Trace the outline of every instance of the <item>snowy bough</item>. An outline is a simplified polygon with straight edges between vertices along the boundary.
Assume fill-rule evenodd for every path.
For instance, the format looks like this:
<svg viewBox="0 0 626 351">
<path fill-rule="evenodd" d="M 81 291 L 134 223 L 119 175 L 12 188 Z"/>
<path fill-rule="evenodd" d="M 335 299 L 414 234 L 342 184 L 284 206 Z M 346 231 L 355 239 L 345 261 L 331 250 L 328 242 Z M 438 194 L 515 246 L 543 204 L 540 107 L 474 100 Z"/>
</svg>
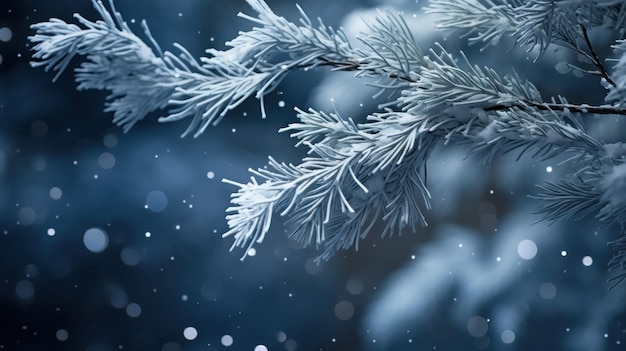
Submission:
<svg viewBox="0 0 626 351">
<path fill-rule="evenodd" d="M 468 0 L 457 1 L 431 0 L 424 10 L 436 16 L 439 30 L 461 30 L 471 43 L 486 47 L 508 36 L 540 58 L 549 45 L 559 45 L 586 59 L 586 63 L 569 63 L 566 68 L 598 77 L 598 88 L 606 91 L 604 105 L 572 104 L 563 96 L 544 99 L 535 85 L 514 74 L 502 75 L 492 69 L 472 64 L 463 53 L 450 53 L 441 44 L 424 51 L 415 45 L 410 29 L 400 15 L 382 11 L 359 38 L 351 39 L 340 29 L 334 29 L 308 17 L 300 7 L 300 23 L 293 23 L 274 13 L 263 0 L 246 0 L 256 15 L 238 14 L 256 26 L 226 43 L 229 50 L 207 49 L 208 56 L 198 60 L 176 43 L 176 53 L 161 50 L 143 21 L 144 39 L 137 36 L 115 10 L 113 2 L 92 1 L 101 18 L 94 22 L 76 14 L 77 25 L 54 19 L 33 25 L 33 66 L 62 73 L 77 55 L 84 60 L 75 70 L 78 89 L 97 89 L 110 91 L 105 110 L 113 113 L 115 123 L 128 130 L 152 111 L 165 111 L 160 121 L 190 120 L 184 135 L 198 136 L 250 97 L 258 99 L 264 116 L 263 98 L 277 88 L 284 77 L 292 71 L 325 67 L 337 71 L 349 71 L 380 89 L 378 96 L 389 97 L 362 125 L 334 113 L 296 108 L 299 121 L 282 129 L 310 150 L 300 164 L 284 164 L 270 157 L 268 166 L 254 171 L 248 184 L 224 180 L 240 188 L 233 195 L 226 217 L 230 229 L 223 236 L 234 238 L 233 247 L 248 249 L 265 239 L 274 216 L 284 216 L 291 236 L 305 245 L 314 244 L 322 249 L 321 258 L 328 259 L 339 250 L 356 247 L 380 220 L 384 221 L 383 236 L 427 225 L 426 213 L 431 207 L 425 167 L 433 148 L 442 144 L 462 145 L 488 165 L 496 155 L 512 152 L 543 160 L 569 154 L 570 175 L 558 181 L 540 184 L 535 194 L 538 210 L 548 221 L 573 220 L 596 216 L 601 226 L 621 227 L 621 237 L 609 243 L 615 253 L 609 264 L 612 287 L 626 278 L 626 145 L 619 143 L 606 144 L 590 135 L 585 128 L 585 118 L 594 115 L 626 115 L 626 38 L 614 41 L 612 58 L 599 57 L 587 32 L 597 26 L 610 27 L 616 39 L 626 35 L 626 1 Z"/>
</svg>

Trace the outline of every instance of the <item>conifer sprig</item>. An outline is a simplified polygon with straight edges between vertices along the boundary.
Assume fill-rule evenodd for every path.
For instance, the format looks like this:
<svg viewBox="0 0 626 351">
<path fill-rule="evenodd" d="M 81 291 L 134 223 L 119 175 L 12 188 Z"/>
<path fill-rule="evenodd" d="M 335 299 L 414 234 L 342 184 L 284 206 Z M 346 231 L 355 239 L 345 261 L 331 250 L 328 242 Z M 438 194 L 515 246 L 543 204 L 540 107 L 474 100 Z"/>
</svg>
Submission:
<svg viewBox="0 0 626 351">
<path fill-rule="evenodd" d="M 235 240 L 233 247 L 242 246 L 248 249 L 255 243 L 261 242 L 269 229 L 273 213 L 288 216 L 287 225 L 293 237 L 304 245 L 315 244 L 324 248 L 322 258 L 329 259 L 337 250 L 359 245 L 358 241 L 366 236 L 377 219 L 381 218 L 387 222 L 386 232 L 393 233 L 405 227 L 413 227 L 418 223 L 426 225 L 424 210 L 430 209 L 430 195 L 420 175 L 420 170 L 435 143 L 435 138 L 421 129 L 424 120 L 411 114 L 391 111 L 370 116 L 367 124 L 357 125 L 350 120 L 343 120 L 338 114 L 327 114 L 312 110 L 307 111 L 297 110 L 301 122 L 292 124 L 282 131 L 292 131 L 292 136 L 300 139 L 299 143 L 308 146 L 310 155 L 298 165 L 280 163 L 271 158 L 267 168 L 251 170 L 254 175 L 246 185 L 226 180 L 240 188 L 233 196 L 233 206 L 228 209 L 227 219 L 230 229 L 224 236 L 233 236 Z M 256 177 L 264 181 L 259 183 Z"/>
<path fill-rule="evenodd" d="M 75 71 L 79 89 L 110 90 L 105 110 L 114 113 L 114 121 L 126 131 L 152 111 L 167 110 L 161 121 L 192 120 L 183 135 L 199 135 L 244 101 L 253 97 L 259 100 L 264 118 L 263 98 L 280 84 L 289 72 L 323 67 L 353 72 L 390 95 L 379 111 L 368 116 L 365 123 L 357 124 L 336 114 L 296 109 L 300 121 L 283 128 L 310 152 L 299 164 L 283 164 L 270 157 L 268 167 L 252 171 L 251 181 L 244 183 L 225 180 L 238 187 L 226 217 L 230 229 L 223 236 L 234 238 L 233 247 L 249 248 L 265 239 L 274 215 L 285 216 L 290 234 L 305 245 L 314 244 L 323 248 L 322 258 L 329 258 L 338 250 L 358 246 L 358 241 L 372 231 L 375 221 L 384 220 L 383 235 L 396 233 L 407 227 L 417 231 L 416 225 L 426 225 L 426 212 L 430 207 L 430 194 L 421 173 L 435 145 L 450 143 L 467 146 L 469 153 L 480 153 L 487 164 L 498 154 L 513 152 L 545 160 L 567 152 L 574 171 L 573 176 L 542 185 L 537 198 L 545 202 L 539 210 L 548 220 L 573 219 L 595 216 L 604 224 L 626 223 L 626 148 L 621 143 L 605 144 L 586 132 L 582 116 L 593 114 L 626 115 L 626 45 L 623 39 L 615 43 L 614 67 L 605 68 L 586 30 L 606 23 L 623 37 L 626 8 L 623 1 L 485 0 L 431 0 L 426 12 L 437 15 L 439 29 L 462 29 L 471 43 L 494 44 L 509 35 L 522 47 L 538 50 L 537 60 L 550 44 L 563 45 L 588 58 L 596 69 L 579 69 L 601 77 L 608 94 L 603 105 L 571 104 L 564 96 L 545 101 L 536 86 L 515 74 L 502 75 L 492 69 L 472 64 L 462 52 L 454 56 L 439 44 L 424 53 L 415 43 L 410 29 L 400 15 L 382 11 L 359 39 L 365 46 L 355 48 L 343 31 L 311 20 L 299 6 L 300 22 L 295 24 L 274 13 L 263 0 L 246 0 L 257 15 L 238 14 L 255 25 L 227 43 L 228 50 L 207 49 L 208 56 L 196 60 L 182 46 L 175 44 L 178 55 L 161 50 L 142 21 L 146 41 L 135 35 L 109 0 L 108 7 L 98 0 L 91 0 L 101 19 L 92 22 L 77 14 L 78 25 L 55 19 L 33 25 L 33 66 L 56 71 L 55 81 L 77 56 L 84 60 Z M 612 244 L 617 254 L 610 263 L 611 270 L 625 269 L 623 244 L 620 239 Z"/>
</svg>

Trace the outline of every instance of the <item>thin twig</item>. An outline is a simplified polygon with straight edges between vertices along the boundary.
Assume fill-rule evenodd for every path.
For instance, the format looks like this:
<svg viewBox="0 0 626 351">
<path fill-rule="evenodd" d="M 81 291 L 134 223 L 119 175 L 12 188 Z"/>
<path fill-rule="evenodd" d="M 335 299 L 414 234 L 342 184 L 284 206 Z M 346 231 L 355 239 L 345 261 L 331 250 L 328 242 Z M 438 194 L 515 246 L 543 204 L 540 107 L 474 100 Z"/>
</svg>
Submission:
<svg viewBox="0 0 626 351">
<path fill-rule="evenodd" d="M 331 66 L 333 71 L 367 71 L 371 69 L 364 69 L 359 62 L 343 62 L 333 61 L 328 59 L 322 56 L 319 61 L 323 61 L 318 66 Z M 394 79 L 398 79 L 403 80 L 410 83 L 414 83 L 417 81 L 406 76 L 395 73 L 388 73 L 388 77 Z"/>
<path fill-rule="evenodd" d="M 507 110 L 514 106 L 520 108 L 525 109 L 531 107 L 544 111 L 563 111 L 567 110 L 571 112 L 575 112 L 589 114 L 614 115 L 622 115 L 626 116 L 626 108 L 622 108 L 608 105 L 600 106 L 595 106 L 584 104 L 568 104 L 550 103 L 526 101 L 521 101 L 517 104 L 513 105 L 496 105 L 484 108 L 485 111 L 498 111 Z M 333 70 L 346 71 L 362 71 L 364 70 L 358 62 L 340 62 L 334 61 L 324 58 L 319 58 L 322 62 L 319 66 L 332 66 Z M 404 76 L 400 76 L 395 73 L 390 73 L 389 78 L 401 79 L 411 83 L 417 83 L 414 79 Z M 608 82 L 614 84 L 602 68 L 602 74 Z M 598 56 L 594 52 L 594 57 Z"/>
<path fill-rule="evenodd" d="M 527 101 L 522 101 L 518 104 L 513 105 L 515 106 L 524 109 L 528 107 L 532 107 L 544 111 L 563 111 L 567 110 L 571 112 L 576 112 L 588 114 L 617 115 L 626 115 L 626 109 L 608 105 L 602 106 L 593 106 L 585 104 L 578 105 L 574 104 L 543 103 Z M 495 106 L 484 108 L 485 111 L 496 111 L 509 109 L 513 106 L 507 105 L 495 105 Z"/>
<path fill-rule="evenodd" d="M 616 88 L 616 83 L 610 78 L 597 54 L 593 48 L 587 32 L 586 28 L 583 24 L 579 24 L 582 31 L 583 37 L 589 49 L 592 56 L 594 65 L 600 70 L 600 75 L 610 84 Z"/>
</svg>

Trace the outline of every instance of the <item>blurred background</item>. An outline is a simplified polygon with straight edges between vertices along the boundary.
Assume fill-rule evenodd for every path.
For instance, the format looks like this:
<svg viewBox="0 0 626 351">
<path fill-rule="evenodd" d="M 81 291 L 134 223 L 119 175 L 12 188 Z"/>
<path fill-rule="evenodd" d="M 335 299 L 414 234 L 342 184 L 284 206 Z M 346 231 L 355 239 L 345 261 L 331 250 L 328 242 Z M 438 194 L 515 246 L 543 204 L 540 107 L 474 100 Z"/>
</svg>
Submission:
<svg viewBox="0 0 626 351">
<path fill-rule="evenodd" d="M 271 235 L 241 262 L 242 251 L 229 252 L 232 239 L 220 237 L 226 230 L 225 211 L 234 187 L 221 182 L 222 177 L 245 183 L 249 168 L 263 167 L 269 154 L 281 161 L 298 162 L 304 154 L 286 134 L 277 134 L 278 129 L 296 120 L 293 107 L 313 107 L 362 121 L 381 101 L 372 100 L 373 91 L 348 73 L 331 73 L 324 69 L 293 73 L 266 101 L 268 119 L 261 119 L 257 101 L 251 100 L 198 138 L 180 138 L 187 123 L 158 124 L 156 112 L 125 134 L 111 123 L 112 115 L 102 112 L 106 91 L 76 91 L 71 71 L 52 84 L 53 74 L 29 67 L 29 25 L 55 17 L 71 22 L 75 11 L 94 21 L 97 16 L 89 0 L 2 0 L 0 10 L 0 350 L 162 350 L 625 350 L 626 344 L 625 283 L 608 292 L 606 265 L 612 254 L 606 243 L 619 237 L 620 228 L 598 229 L 597 221 L 545 223 L 533 212 L 540 204 L 527 196 L 536 192 L 535 185 L 570 174 L 574 169 L 558 160 L 541 162 L 513 154 L 500 156 L 487 168 L 460 148 L 449 146 L 439 148 L 428 163 L 428 182 L 434 202 L 427 229 L 383 239 L 373 233 L 355 250 L 339 252 L 332 260 L 316 265 L 317 250 L 299 247 L 287 238 L 279 220 L 275 221 Z M 576 62 L 577 58 L 564 50 L 550 50 L 535 64 L 535 55 L 518 49 L 504 39 L 498 47 L 466 47 L 463 38 L 434 31 L 433 19 L 420 13 L 425 2 L 394 0 L 352 0 L 327 2 L 304 0 L 298 2 L 312 18 L 319 16 L 334 27 L 343 26 L 351 37 L 365 30 L 361 19 L 371 19 L 382 6 L 402 12 L 422 49 L 441 41 L 452 53 L 464 49 L 475 63 L 491 66 L 503 74 L 515 71 L 536 84 L 546 100 L 559 93 L 575 103 L 601 104 L 604 92 L 596 78 L 580 77 L 564 68 L 562 62 Z M 168 51 L 176 41 L 199 58 L 209 46 L 224 50 L 224 43 L 252 25 L 235 16 L 240 11 L 252 14 L 244 1 L 188 0 L 116 0 L 116 6 L 127 21 L 146 19 L 156 40 Z M 623 118 L 584 117 L 591 134 L 606 142 L 623 141 L 626 135 Z M 297 21 L 295 1 L 267 0 L 275 12 Z M 591 33 L 600 55 L 610 56 L 610 34 L 598 31 Z M 131 27 L 142 34 L 139 24 Z"/>
</svg>

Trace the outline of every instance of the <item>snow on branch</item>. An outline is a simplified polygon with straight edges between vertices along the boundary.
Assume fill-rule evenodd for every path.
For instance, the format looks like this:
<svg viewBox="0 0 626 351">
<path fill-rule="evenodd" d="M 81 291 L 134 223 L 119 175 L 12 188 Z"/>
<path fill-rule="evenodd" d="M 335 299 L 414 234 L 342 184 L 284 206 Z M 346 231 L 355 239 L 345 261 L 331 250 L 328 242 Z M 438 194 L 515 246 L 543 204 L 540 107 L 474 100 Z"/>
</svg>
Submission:
<svg viewBox="0 0 626 351">
<path fill-rule="evenodd" d="M 425 10 L 425 12 L 435 14 L 437 19 L 437 28 L 442 30 L 463 29 L 464 33 L 463 36 L 469 38 L 470 43 L 484 42 L 485 43 L 499 43 L 504 35 L 509 35 L 514 32 L 517 27 L 517 21 L 514 7 L 506 2 L 499 1 L 465 0 L 458 1 L 444 0 L 431 0 Z"/>
<path fill-rule="evenodd" d="M 535 198 L 543 200 L 544 204 L 537 212 L 543 215 L 545 219 L 553 221 L 562 220 L 577 220 L 595 216 L 604 227 L 616 223 L 622 227 L 622 237 L 607 244 L 613 248 L 614 255 L 608 264 L 610 272 L 618 272 L 609 279 L 612 289 L 626 278 L 626 237 L 623 230 L 626 219 L 626 161 L 623 156 L 624 148 L 620 145 L 608 144 L 607 151 L 619 148 L 621 156 L 612 158 L 611 163 L 619 162 L 617 165 L 606 165 L 599 169 L 589 168 L 585 173 L 585 178 L 571 179 L 562 179 L 557 182 L 547 182 L 543 185 L 539 186 L 540 192 Z"/>
<path fill-rule="evenodd" d="M 462 52 L 461 59 L 457 60 L 443 48 L 439 46 L 439 53 L 432 50 L 427 66 L 420 71 L 420 79 L 404 92 L 398 103 L 409 113 L 431 116 L 429 130 L 443 130 L 442 136 L 446 143 L 450 142 L 468 144 L 473 152 L 486 152 L 485 163 L 489 163 L 493 156 L 515 150 L 520 150 L 520 155 L 534 149 L 534 157 L 546 159 L 564 152 L 575 152 L 594 155 L 604 153 L 603 146 L 585 132 L 581 125 L 566 106 L 570 106 L 564 98 L 557 103 L 544 104 L 536 87 L 528 81 L 522 81 L 517 75 L 501 77 L 498 73 L 488 67 L 482 68 L 471 64 Z"/>
<path fill-rule="evenodd" d="M 72 59 L 77 56 L 87 56 L 90 60 L 77 69 L 76 79 L 79 84 L 79 89 L 110 89 L 106 111 L 114 112 L 114 122 L 127 130 L 150 112 L 164 107 L 173 94 L 175 89 L 170 85 L 175 79 L 175 70 L 171 56 L 167 60 L 157 46 L 151 47 L 134 35 L 118 13 L 111 14 L 102 3 L 94 1 L 93 4 L 102 19 L 93 23 L 78 14 L 73 15 L 83 27 L 55 19 L 32 25 L 36 33 L 28 39 L 35 44 L 32 65 L 34 67 L 44 66 L 47 71 L 52 70 L 57 72 L 53 80 L 57 79 L 69 65 Z M 141 22 L 147 37 L 151 37 L 145 22 Z"/>
<path fill-rule="evenodd" d="M 430 195 L 419 173 L 434 144 L 434 138 L 421 128 L 424 119 L 411 114 L 391 111 L 370 116 L 367 123 L 358 125 L 335 114 L 327 114 L 311 110 L 307 111 L 297 110 L 301 122 L 292 124 L 283 131 L 293 131 L 292 136 L 300 139 L 300 143 L 309 147 L 311 156 L 307 157 L 298 165 L 280 163 L 271 158 L 267 168 L 251 171 L 254 175 L 246 185 L 225 180 L 241 188 L 232 197 L 233 206 L 227 210 L 227 219 L 230 229 L 224 236 L 234 236 L 233 248 L 239 246 L 248 249 L 255 243 L 261 242 L 269 229 L 273 212 L 288 217 L 287 224 L 294 238 L 305 245 L 315 244 L 324 248 L 321 258 L 328 259 L 338 250 L 358 245 L 358 241 L 366 236 L 377 219 L 381 218 L 387 222 L 385 233 L 393 234 L 405 227 L 414 228 L 416 223 L 427 225 L 422 211 L 430 208 Z M 255 177 L 264 180 L 260 184 Z"/>
<path fill-rule="evenodd" d="M 76 56 L 84 59 L 74 71 L 79 89 L 110 90 L 105 110 L 114 113 L 114 121 L 126 131 L 152 111 L 167 110 L 161 121 L 191 120 L 183 135 L 199 135 L 248 98 L 258 98 L 264 116 L 263 97 L 275 89 L 290 71 L 328 67 L 333 70 L 350 71 L 390 95 L 379 113 L 368 115 L 366 123 L 357 124 L 336 114 L 296 109 L 300 121 L 283 128 L 310 152 L 299 164 L 284 164 L 270 157 L 267 167 L 252 171 L 250 182 L 224 181 L 240 188 L 233 195 L 226 217 L 230 229 L 223 235 L 235 239 L 232 247 L 250 248 L 268 235 L 274 215 L 285 216 L 290 235 L 304 244 L 323 247 L 322 259 L 327 259 L 339 250 L 357 246 L 379 220 L 384 221 L 383 235 L 398 233 L 403 229 L 426 224 L 426 212 L 430 207 L 430 195 L 422 175 L 430 152 L 436 145 L 451 143 L 466 146 L 470 154 L 478 153 L 487 164 L 498 154 L 513 152 L 544 160 L 568 152 L 575 174 L 541 186 L 537 197 L 545 203 L 539 210 L 549 220 L 597 217 L 603 224 L 626 223 L 626 148 L 620 143 L 606 145 L 586 132 L 581 115 L 626 115 L 626 51 L 623 39 L 615 43 L 616 63 L 609 74 L 592 45 L 586 29 L 609 23 L 618 34 L 624 35 L 624 2 L 611 0 L 582 1 L 530 0 L 431 0 L 425 11 L 438 15 L 438 28 L 464 30 L 471 43 L 496 43 L 504 36 L 513 36 L 520 45 L 542 53 L 552 43 L 569 47 L 590 60 L 598 70 L 585 72 L 600 76 L 608 92 L 605 105 L 571 104 L 563 96 L 544 101 L 536 86 L 515 74 L 502 76 L 492 69 L 472 64 L 462 52 L 456 57 L 437 44 L 425 53 L 417 46 L 403 17 L 383 10 L 359 38 L 364 47 L 356 49 L 341 29 L 334 29 L 319 19 L 314 23 L 299 6 L 300 18 L 296 24 L 274 13 L 263 0 L 246 0 L 257 15 L 238 14 L 255 25 L 227 43 L 228 50 L 207 49 L 208 56 L 196 60 L 180 45 L 174 44 L 178 54 L 162 51 L 142 21 L 146 41 L 135 35 L 109 0 L 108 7 L 98 0 L 91 0 L 101 18 L 93 22 L 76 14 L 77 25 L 54 19 L 34 25 L 32 66 L 56 71 L 55 81 Z M 610 267 L 624 269 L 623 241 L 616 241 L 616 255 Z"/>
<path fill-rule="evenodd" d="M 606 101 L 618 106 L 626 106 L 626 40 L 620 38 L 613 47 L 613 48 L 618 58 L 610 59 L 610 61 L 614 62 L 613 70 L 615 78 L 613 85 L 604 84 L 610 90 L 605 99 Z"/>
<path fill-rule="evenodd" d="M 473 44 L 477 43 L 496 44 L 504 37 L 510 36 L 516 39 L 517 43 L 530 51 L 537 47 L 540 56 L 551 43 L 572 48 L 584 55 L 588 55 L 577 42 L 583 38 L 578 24 L 591 27 L 605 25 L 608 20 L 614 22 L 617 31 L 623 25 L 624 15 L 626 8 L 621 1 L 606 0 L 602 1 L 564 0 L 531 0 L 527 1 L 513 0 L 509 1 L 497 0 L 463 0 L 459 1 L 441 0 L 430 0 L 429 5 L 425 9 L 427 13 L 436 14 L 438 28 L 444 30 L 456 29 L 463 30 L 464 36 L 469 37 L 469 42 Z"/>
<path fill-rule="evenodd" d="M 430 55 L 426 66 L 419 71 L 419 80 L 414 83 L 412 89 L 406 91 L 401 100 L 408 111 L 418 108 L 430 113 L 451 105 L 458 106 L 489 108 L 497 106 L 510 107 L 520 103 L 542 103 L 541 97 L 537 89 L 530 82 L 522 82 L 517 76 L 501 78 L 494 70 L 487 68 L 483 69 L 470 63 L 465 55 L 461 53 L 460 63 L 449 53 L 444 48 L 437 44 L 438 51 L 430 49 Z"/>
<path fill-rule="evenodd" d="M 624 149 L 620 142 L 620 145 L 612 144 L 605 145 L 606 155 L 603 160 L 592 160 L 587 157 L 587 162 L 593 165 L 585 167 L 580 173 L 579 177 L 571 179 L 563 179 L 556 182 L 547 182 L 539 187 L 540 193 L 535 197 L 546 202 L 537 212 L 544 215 L 544 218 L 553 221 L 564 219 L 578 220 L 591 216 L 596 216 L 605 227 L 614 223 L 622 224 L 626 223 L 626 160 L 623 156 Z M 620 148 L 619 156 L 612 155 L 610 149 Z"/>
<path fill-rule="evenodd" d="M 191 118 L 191 122 L 183 136 L 193 133 L 197 137 L 210 125 L 218 123 L 227 113 L 252 96 L 261 101 L 261 116 L 265 117 L 262 98 L 275 89 L 288 72 L 295 69 L 309 70 L 319 66 L 331 66 L 335 69 L 356 71 L 358 75 L 377 78 L 381 81 L 391 78 L 402 78 L 401 82 L 390 85 L 378 84 L 383 89 L 396 89 L 406 85 L 419 64 L 421 56 L 404 21 L 390 13 L 383 14 L 370 28 L 377 33 L 362 40 L 373 50 L 354 49 L 343 32 L 327 26 L 320 20 L 317 28 L 300 8 L 301 18 L 298 26 L 277 15 L 261 0 L 248 0 L 259 16 L 238 15 L 261 26 L 242 33 L 226 44 L 232 48 L 224 51 L 213 49 L 206 50 L 212 57 L 202 57 L 198 63 L 181 45 L 174 45 L 181 52 L 178 56 L 167 51 L 163 52 L 151 35 L 146 23 L 141 21 L 149 45 L 136 36 L 114 7 L 113 0 L 109 1 L 110 12 L 100 0 L 91 1 L 102 19 L 92 22 L 77 14 L 75 16 L 81 26 L 54 19 L 33 25 L 36 34 L 29 38 L 34 45 L 32 66 L 56 71 L 55 81 L 77 55 L 87 59 L 75 70 L 79 89 L 98 89 L 111 91 L 105 111 L 114 113 L 114 122 L 128 131 L 133 125 L 151 112 L 169 107 L 169 112 L 158 120 L 165 122 Z"/>
</svg>

